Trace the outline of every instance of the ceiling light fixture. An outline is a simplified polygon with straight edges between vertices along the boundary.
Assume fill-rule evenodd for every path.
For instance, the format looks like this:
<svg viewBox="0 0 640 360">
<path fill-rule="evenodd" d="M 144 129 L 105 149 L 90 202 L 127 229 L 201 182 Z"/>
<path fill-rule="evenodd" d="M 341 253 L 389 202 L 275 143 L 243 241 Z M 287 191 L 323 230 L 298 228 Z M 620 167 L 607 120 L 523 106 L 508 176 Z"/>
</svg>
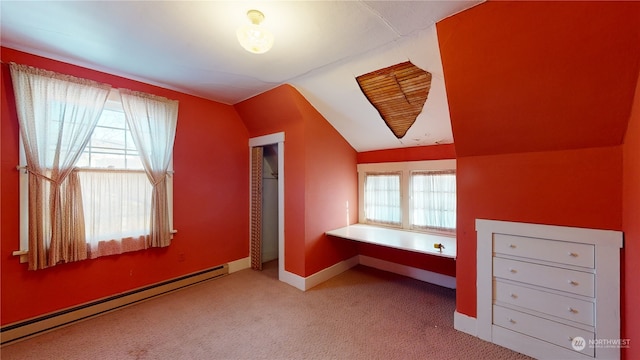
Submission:
<svg viewBox="0 0 640 360">
<path fill-rule="evenodd" d="M 260 26 L 260 24 L 264 19 L 264 14 L 257 10 L 248 10 L 247 15 L 252 24 L 246 24 L 237 29 L 237 38 L 243 48 L 252 53 L 259 54 L 265 53 L 273 46 L 274 38 L 273 34 L 268 30 Z"/>
</svg>

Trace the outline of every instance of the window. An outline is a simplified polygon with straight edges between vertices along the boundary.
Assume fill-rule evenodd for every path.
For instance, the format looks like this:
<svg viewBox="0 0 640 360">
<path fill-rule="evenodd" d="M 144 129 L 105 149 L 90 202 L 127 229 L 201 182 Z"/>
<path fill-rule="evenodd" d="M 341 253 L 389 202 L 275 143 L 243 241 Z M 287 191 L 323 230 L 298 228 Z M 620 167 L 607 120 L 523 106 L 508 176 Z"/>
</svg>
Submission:
<svg viewBox="0 0 640 360">
<path fill-rule="evenodd" d="M 21 179 L 21 233 L 26 239 L 17 255 L 28 258 L 30 271 L 95 257 L 153 247 L 170 246 L 172 234 L 170 180 L 170 169 L 178 115 L 178 101 L 125 89 L 110 93 L 110 85 L 10 62 L 10 67 L 22 144 L 21 165 L 28 180 Z M 146 198 L 147 191 L 134 185 L 129 179 L 143 174 L 138 169 L 126 169 L 137 165 L 134 156 L 137 151 L 152 188 L 150 206 Z M 130 208 L 138 206 L 149 209 L 148 215 L 149 231 L 139 229 Z M 131 131 L 116 111 L 104 111 L 109 94 L 119 99 Z M 101 182 L 93 189 L 90 181 L 80 179 L 82 171 L 102 180 L 116 174 L 115 180 Z M 85 219 L 85 206 L 90 214 L 94 211 L 95 226 L 87 229 Z M 83 185 L 91 189 L 86 200 L 82 190 Z M 112 213 L 113 225 L 102 227 Z M 77 165 L 80 158 L 86 169 L 79 169 Z M 142 200 L 129 194 L 135 193 L 142 194 Z M 102 115 L 101 127 L 95 128 Z M 87 240 L 87 234 L 97 242 Z M 128 229 L 124 232 L 116 231 L 123 228 Z"/>
<path fill-rule="evenodd" d="M 82 168 L 102 168 L 138 170 L 143 171 L 143 167 L 139 155 L 132 138 L 131 132 L 125 118 L 121 103 L 118 101 L 108 101 L 94 130 L 89 143 L 83 152 L 82 156 L 76 166 Z"/>
<path fill-rule="evenodd" d="M 427 161 L 369 164 L 358 164 L 359 182 L 359 203 L 360 223 L 388 226 L 417 231 L 432 231 L 454 233 L 456 226 L 456 187 L 455 160 L 439 160 L 435 161 Z"/>
<path fill-rule="evenodd" d="M 456 225 L 456 180 L 455 171 L 450 170 L 446 171 L 412 171 L 410 187 L 411 195 L 411 206 L 410 210 L 411 218 L 411 228 L 415 229 L 451 231 L 455 231 Z"/>
<path fill-rule="evenodd" d="M 401 174 L 397 172 L 393 173 L 365 173 L 364 211 L 367 222 L 399 226 L 401 225 L 401 201 L 400 184 Z"/>
<path fill-rule="evenodd" d="M 149 225 L 152 187 L 144 170 L 140 157 L 136 148 L 120 102 L 116 101 L 108 101 L 89 142 L 76 166 L 80 169 L 79 176 L 83 194 L 83 205 L 85 221 L 86 239 L 89 245 L 89 258 L 145 248 L 144 247 L 144 238 L 150 231 Z M 117 243 L 126 238 L 126 249 L 122 249 L 122 244 Z"/>
<path fill-rule="evenodd" d="M 89 258 L 137 250 L 145 248 L 144 239 L 150 232 L 150 222 L 152 186 L 146 174 L 138 151 L 133 140 L 132 133 L 127 123 L 118 90 L 112 90 L 88 144 L 85 148 L 76 164 L 82 190 L 82 204 L 84 213 L 86 238 Z M 28 173 L 21 170 L 21 250 L 28 250 Z M 172 221 L 172 176 L 167 179 L 170 219 Z M 20 166 L 26 166 L 26 160 L 22 143 L 20 138 Z M 172 171 L 172 164 L 168 170 Z"/>
</svg>

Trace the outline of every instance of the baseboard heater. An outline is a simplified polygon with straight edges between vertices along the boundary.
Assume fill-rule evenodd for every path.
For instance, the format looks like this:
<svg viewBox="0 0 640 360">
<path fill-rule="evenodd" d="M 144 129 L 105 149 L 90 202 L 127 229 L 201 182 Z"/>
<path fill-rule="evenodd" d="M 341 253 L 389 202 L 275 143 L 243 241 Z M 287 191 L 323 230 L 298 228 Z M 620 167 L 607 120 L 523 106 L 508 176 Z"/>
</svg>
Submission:
<svg viewBox="0 0 640 360">
<path fill-rule="evenodd" d="M 2 346 L 62 327 L 131 305 L 190 286 L 229 274 L 227 263 L 216 267 L 190 274 L 130 291 L 66 309 L 27 320 L 3 326 L 0 330 L 0 340 Z"/>
</svg>

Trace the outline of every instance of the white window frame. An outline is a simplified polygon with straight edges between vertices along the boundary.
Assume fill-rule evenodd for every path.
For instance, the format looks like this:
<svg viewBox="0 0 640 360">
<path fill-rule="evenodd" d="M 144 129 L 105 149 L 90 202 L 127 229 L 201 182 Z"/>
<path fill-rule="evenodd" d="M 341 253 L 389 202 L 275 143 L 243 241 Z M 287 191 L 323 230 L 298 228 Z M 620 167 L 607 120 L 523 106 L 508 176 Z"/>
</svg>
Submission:
<svg viewBox="0 0 640 360">
<path fill-rule="evenodd" d="M 402 228 L 404 219 L 406 213 L 403 208 L 403 201 L 404 195 L 402 191 L 403 189 L 403 178 L 404 174 L 400 171 L 385 171 L 383 172 L 371 171 L 364 172 L 363 189 L 365 189 L 366 185 L 366 178 L 369 176 L 384 175 L 389 176 L 393 176 L 397 175 L 399 178 L 399 186 L 400 218 L 400 222 L 396 223 L 391 221 L 377 221 L 367 218 L 366 211 L 364 204 L 364 190 L 358 194 L 362 194 L 361 198 L 363 199 L 363 206 L 359 212 L 364 220 L 360 222 L 363 222 L 369 224 L 388 227 L 398 228 Z"/>
<path fill-rule="evenodd" d="M 20 251 L 14 251 L 14 255 L 20 256 L 20 262 L 23 263 L 28 261 L 27 255 L 29 250 L 29 245 L 28 236 L 29 230 L 28 213 L 28 177 L 26 158 L 22 137 L 20 134 L 19 139 L 19 164 L 17 168 L 20 172 L 19 180 L 20 224 Z M 169 175 L 167 178 L 167 189 L 169 212 L 170 229 L 174 229 L 173 224 L 173 177 L 174 172 L 173 167 L 173 151 L 169 167 Z M 112 88 L 105 104 L 104 109 L 109 110 L 124 112 L 119 92 L 117 89 Z M 177 230 L 172 230 L 172 234 L 177 233 Z"/>
<path fill-rule="evenodd" d="M 411 216 L 410 211 L 411 191 L 410 184 L 412 171 L 433 171 L 456 170 L 456 159 L 445 159 L 440 160 L 411 161 L 405 162 L 369 163 L 357 164 L 358 178 L 358 189 L 359 223 L 377 226 L 383 226 L 406 230 L 427 233 L 441 233 L 451 235 L 456 232 L 440 231 L 434 229 L 412 228 L 410 221 Z M 365 177 L 367 173 L 384 173 L 387 172 L 401 172 L 401 227 L 388 226 L 379 223 L 367 222 L 364 211 L 364 187 Z"/>
</svg>

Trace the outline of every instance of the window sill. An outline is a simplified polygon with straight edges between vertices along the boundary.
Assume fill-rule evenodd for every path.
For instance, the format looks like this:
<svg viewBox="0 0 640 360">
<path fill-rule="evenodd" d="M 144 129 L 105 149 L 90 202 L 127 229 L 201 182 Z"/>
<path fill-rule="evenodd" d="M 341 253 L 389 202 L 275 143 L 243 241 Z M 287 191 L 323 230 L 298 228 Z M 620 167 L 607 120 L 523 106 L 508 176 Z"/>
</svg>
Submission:
<svg viewBox="0 0 640 360">
<path fill-rule="evenodd" d="M 12 255 L 15 256 L 19 256 L 20 263 L 27 263 L 28 261 L 28 251 L 26 250 L 16 250 L 18 251 L 13 251 Z"/>
<path fill-rule="evenodd" d="M 29 254 L 28 250 L 17 250 L 12 252 L 13 257 L 14 256 L 19 256 L 20 263 L 26 263 L 29 261 L 28 258 L 28 254 Z M 178 231 L 174 229 L 172 230 L 171 231 L 171 238 L 172 240 L 174 236 Z"/>
<path fill-rule="evenodd" d="M 447 235 L 440 235 L 417 232 L 362 224 L 354 224 L 344 227 L 326 232 L 327 235 L 365 243 L 374 244 L 404 250 L 456 259 L 456 236 Z"/>
</svg>

